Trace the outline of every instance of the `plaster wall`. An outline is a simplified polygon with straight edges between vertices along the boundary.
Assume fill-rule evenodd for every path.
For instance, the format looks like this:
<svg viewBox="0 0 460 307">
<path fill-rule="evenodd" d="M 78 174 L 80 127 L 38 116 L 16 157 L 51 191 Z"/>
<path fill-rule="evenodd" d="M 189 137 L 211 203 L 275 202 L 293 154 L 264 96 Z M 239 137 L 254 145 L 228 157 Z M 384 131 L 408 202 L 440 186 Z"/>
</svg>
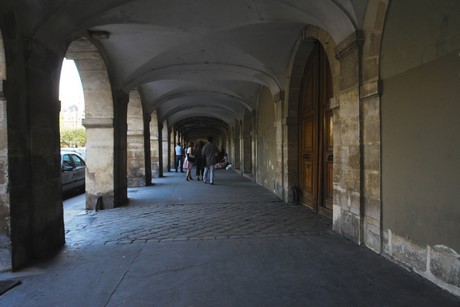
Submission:
<svg viewBox="0 0 460 307">
<path fill-rule="evenodd" d="M 382 174 L 383 229 L 385 236 L 384 249 L 387 254 L 455 293 L 460 295 L 460 241 L 458 237 L 460 230 L 460 195 L 458 191 L 460 155 L 460 141 L 458 137 L 460 106 L 460 57 L 458 51 L 460 47 L 460 21 L 456 13 L 460 11 L 460 2 L 454 1 L 393 1 L 390 6 L 383 38 L 381 71 L 383 83 L 382 106 Z M 418 6 L 417 14 L 412 10 Z"/>
<path fill-rule="evenodd" d="M 275 116 L 275 105 L 271 94 L 265 87 L 261 93 L 259 99 L 259 103 L 257 111 L 257 145 L 256 143 L 257 148 L 256 163 L 257 167 L 256 172 L 256 179 L 258 183 L 274 193 L 277 185 L 276 169 L 275 168 L 277 163 L 276 146 L 276 137 Z"/>
</svg>

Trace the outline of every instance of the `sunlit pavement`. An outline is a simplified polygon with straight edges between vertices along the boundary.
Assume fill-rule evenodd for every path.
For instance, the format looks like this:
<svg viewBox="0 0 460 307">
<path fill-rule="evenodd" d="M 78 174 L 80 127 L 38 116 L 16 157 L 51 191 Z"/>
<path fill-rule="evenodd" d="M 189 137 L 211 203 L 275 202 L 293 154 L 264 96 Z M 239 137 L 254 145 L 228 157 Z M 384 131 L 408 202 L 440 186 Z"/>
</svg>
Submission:
<svg viewBox="0 0 460 307">
<path fill-rule="evenodd" d="M 154 179 L 154 186 L 129 189 L 129 206 L 101 211 L 85 210 L 85 196 L 81 195 L 65 200 L 66 247 L 50 261 L 16 273 L 2 273 L 4 278 L 20 278 L 23 283 L 0 296 L 1 306 L 334 306 L 338 305 L 353 306 L 459 306 L 460 300 L 412 273 L 406 271 L 364 247 L 357 246 L 331 231 L 331 220 L 313 213 L 304 207 L 285 204 L 268 191 L 234 172 L 218 171 L 215 186 L 194 180 L 187 183 L 185 174 L 170 172 L 164 178 Z"/>
</svg>

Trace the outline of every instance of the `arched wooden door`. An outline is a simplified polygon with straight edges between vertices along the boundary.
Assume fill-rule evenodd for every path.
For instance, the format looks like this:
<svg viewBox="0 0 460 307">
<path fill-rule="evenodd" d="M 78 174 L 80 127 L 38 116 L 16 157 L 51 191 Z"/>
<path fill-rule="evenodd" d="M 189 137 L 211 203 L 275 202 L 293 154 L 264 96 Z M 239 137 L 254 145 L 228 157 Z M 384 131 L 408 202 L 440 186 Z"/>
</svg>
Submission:
<svg viewBox="0 0 460 307">
<path fill-rule="evenodd" d="M 332 112 L 329 107 L 329 101 L 332 96 L 332 90 L 330 66 L 326 55 L 321 45 L 317 42 L 307 63 L 303 79 L 299 107 L 299 122 L 300 126 L 299 153 L 299 165 L 301 200 L 306 205 L 315 211 L 327 215 L 332 215 L 333 191 L 333 129 Z"/>
</svg>

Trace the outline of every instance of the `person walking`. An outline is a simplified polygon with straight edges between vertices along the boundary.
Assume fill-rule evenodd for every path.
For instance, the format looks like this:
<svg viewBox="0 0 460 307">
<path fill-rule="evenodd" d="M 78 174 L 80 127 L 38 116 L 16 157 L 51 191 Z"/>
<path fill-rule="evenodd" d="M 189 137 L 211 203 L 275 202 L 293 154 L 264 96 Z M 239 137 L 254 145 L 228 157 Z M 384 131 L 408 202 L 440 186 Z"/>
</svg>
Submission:
<svg viewBox="0 0 460 307">
<path fill-rule="evenodd" d="M 184 167 L 186 170 L 186 181 L 193 180 L 193 179 L 191 175 L 191 171 L 193 166 L 193 162 L 195 161 L 195 157 L 193 154 L 193 148 L 194 144 L 195 143 L 191 142 L 187 150 L 185 159 L 184 163 Z"/>
<path fill-rule="evenodd" d="M 216 162 L 216 154 L 218 153 L 218 149 L 216 145 L 212 142 L 214 140 L 213 139 L 210 135 L 208 138 L 208 143 L 203 146 L 202 153 L 205 165 L 205 168 L 203 176 L 203 182 L 207 184 L 208 178 L 210 183 L 212 186 L 214 183 L 214 166 Z"/>
<path fill-rule="evenodd" d="M 197 181 L 200 181 L 200 177 L 202 179 L 204 179 L 203 175 L 204 173 L 204 162 L 202 154 L 203 143 L 202 141 L 198 141 L 195 147 L 194 151 L 195 157 L 195 161 L 196 173 Z"/>
<path fill-rule="evenodd" d="M 176 147 L 175 148 L 176 160 L 175 171 L 178 172 L 178 168 L 180 167 L 180 170 L 183 174 L 183 156 L 184 150 L 180 143 L 181 142 L 178 142 Z"/>
</svg>

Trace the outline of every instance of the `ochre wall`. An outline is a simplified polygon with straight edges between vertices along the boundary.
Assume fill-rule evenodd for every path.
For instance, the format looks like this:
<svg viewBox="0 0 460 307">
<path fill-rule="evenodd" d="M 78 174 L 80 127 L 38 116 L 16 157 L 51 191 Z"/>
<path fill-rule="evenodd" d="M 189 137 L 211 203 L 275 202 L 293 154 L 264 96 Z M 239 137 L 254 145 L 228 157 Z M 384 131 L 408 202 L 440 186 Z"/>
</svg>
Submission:
<svg viewBox="0 0 460 307">
<path fill-rule="evenodd" d="M 458 190 L 460 179 L 460 139 L 458 135 L 460 128 L 460 57 L 458 51 L 460 47 L 460 21 L 457 16 L 460 9 L 460 1 L 393 1 L 390 7 L 383 38 L 382 61 L 381 69 L 383 84 L 382 107 L 382 186 L 383 208 L 383 229 L 404 237 L 421 246 L 430 245 L 445 245 L 460 252 L 460 194 Z M 411 13 L 417 7 L 417 14 Z"/>
</svg>

